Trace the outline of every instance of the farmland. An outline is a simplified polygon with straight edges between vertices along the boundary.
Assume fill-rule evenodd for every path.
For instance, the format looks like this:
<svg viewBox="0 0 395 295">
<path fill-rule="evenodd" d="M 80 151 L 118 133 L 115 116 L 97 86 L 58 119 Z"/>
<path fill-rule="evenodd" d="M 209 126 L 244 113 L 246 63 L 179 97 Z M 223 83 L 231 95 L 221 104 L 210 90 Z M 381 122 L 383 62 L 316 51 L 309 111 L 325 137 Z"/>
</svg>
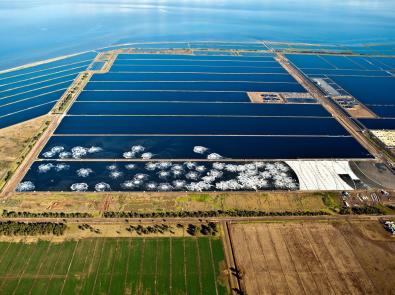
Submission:
<svg viewBox="0 0 395 295">
<path fill-rule="evenodd" d="M 365 222 L 351 223 L 347 222 L 323 223 L 314 223 L 288 222 L 284 223 L 238 224 L 232 225 L 231 229 L 237 265 L 243 276 L 242 284 L 247 294 L 270 294 L 274 289 L 276 293 L 299 294 L 388 294 L 394 289 L 394 282 L 390 278 L 394 276 L 394 242 L 384 231 L 378 223 Z"/>
<path fill-rule="evenodd" d="M 94 238 L 75 241 L 68 241 L 61 243 L 54 243 L 41 241 L 33 244 L 13 243 L 0 243 L 0 247 L 2 255 L 0 259 L 0 284 L 2 291 L 7 294 L 147 294 L 227 294 L 227 290 L 219 278 L 224 267 L 224 257 L 221 240 L 212 238 L 137 238 L 133 239 L 117 238 Z"/>
</svg>

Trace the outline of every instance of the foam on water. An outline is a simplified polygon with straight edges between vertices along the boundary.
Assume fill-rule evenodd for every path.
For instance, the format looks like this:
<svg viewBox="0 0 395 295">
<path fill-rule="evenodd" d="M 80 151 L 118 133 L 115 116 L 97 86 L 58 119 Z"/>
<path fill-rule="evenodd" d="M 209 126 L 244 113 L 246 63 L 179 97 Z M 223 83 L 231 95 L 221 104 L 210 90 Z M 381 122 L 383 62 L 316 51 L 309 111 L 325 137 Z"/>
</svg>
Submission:
<svg viewBox="0 0 395 295">
<path fill-rule="evenodd" d="M 75 183 L 71 185 L 70 188 L 73 191 L 82 192 L 87 191 L 89 187 L 87 183 Z"/>
<path fill-rule="evenodd" d="M 122 176 L 123 174 L 122 172 L 115 170 L 114 170 L 109 173 L 111 174 L 109 174 L 112 179 L 116 179 Z"/>
<path fill-rule="evenodd" d="M 141 154 L 141 158 L 144 159 L 151 159 L 153 156 L 153 154 L 149 152 L 148 152 Z"/>
<path fill-rule="evenodd" d="M 55 166 L 55 170 L 58 172 L 62 171 L 67 170 L 70 168 L 70 165 L 64 163 L 60 163 L 56 165 Z"/>
<path fill-rule="evenodd" d="M 76 171 L 76 172 L 79 177 L 81 177 L 85 178 L 89 176 L 90 174 L 94 172 L 92 169 L 88 168 L 81 168 Z"/>
<path fill-rule="evenodd" d="M 110 191 L 111 189 L 110 185 L 106 183 L 102 182 L 95 184 L 95 191 L 100 192 L 106 191 Z"/>
<path fill-rule="evenodd" d="M 125 169 L 129 170 L 133 170 L 137 167 L 136 166 L 135 164 L 126 164 L 125 167 Z"/>
<path fill-rule="evenodd" d="M 203 146 L 196 146 L 193 148 L 193 152 L 200 154 L 203 154 L 207 152 L 208 150 L 209 149 Z"/>
<path fill-rule="evenodd" d="M 46 173 L 50 171 L 54 166 L 52 163 L 47 163 L 45 164 L 40 164 L 38 167 L 38 172 L 41 173 Z"/>
<path fill-rule="evenodd" d="M 19 192 L 33 191 L 35 188 L 35 184 L 34 186 L 33 182 L 29 181 L 25 181 L 20 183 L 19 183 L 16 188 L 16 191 Z"/>
<path fill-rule="evenodd" d="M 223 157 L 217 153 L 210 153 L 207 157 L 207 159 L 211 160 L 215 160 L 222 159 Z"/>
</svg>

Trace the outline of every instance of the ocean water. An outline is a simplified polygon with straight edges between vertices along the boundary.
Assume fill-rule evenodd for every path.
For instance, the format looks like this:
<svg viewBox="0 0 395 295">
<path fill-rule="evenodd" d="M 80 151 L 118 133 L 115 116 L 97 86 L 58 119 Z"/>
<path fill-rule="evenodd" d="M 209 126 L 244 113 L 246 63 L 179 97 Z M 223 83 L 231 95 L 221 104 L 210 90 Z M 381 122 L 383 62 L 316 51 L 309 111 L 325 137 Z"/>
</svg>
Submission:
<svg viewBox="0 0 395 295">
<path fill-rule="evenodd" d="M 395 5 L 393 0 L 362 1 L 358 0 L 284 0 L 280 1 L 264 0 L 228 0 L 208 1 L 192 0 L 188 1 L 172 0 L 155 1 L 151 0 L 67 0 L 51 1 L 21 0 L 17 1 L 3 0 L 0 4 L 0 35 L 2 39 L 0 50 L 0 69 L 16 66 L 35 61 L 126 42 L 160 42 L 217 40 L 222 41 L 253 42 L 264 40 L 299 42 L 356 44 L 365 43 L 385 43 L 394 39 L 395 33 Z"/>
</svg>

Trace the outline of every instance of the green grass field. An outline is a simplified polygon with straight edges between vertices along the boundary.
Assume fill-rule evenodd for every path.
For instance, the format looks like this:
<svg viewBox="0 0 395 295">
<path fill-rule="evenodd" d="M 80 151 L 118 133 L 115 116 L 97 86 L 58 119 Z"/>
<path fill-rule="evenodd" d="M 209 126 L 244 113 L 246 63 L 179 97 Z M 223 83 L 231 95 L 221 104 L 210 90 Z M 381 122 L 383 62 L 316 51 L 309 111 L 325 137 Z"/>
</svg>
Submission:
<svg viewBox="0 0 395 295">
<path fill-rule="evenodd" d="M 1 294 L 150 294 L 227 294 L 227 290 L 219 278 L 221 270 L 224 266 L 224 255 L 221 240 L 207 237 L 194 238 L 105 238 L 85 239 L 77 241 L 69 241 L 58 244 L 41 241 L 34 244 L 12 243 L 0 242 L 0 286 Z"/>
</svg>

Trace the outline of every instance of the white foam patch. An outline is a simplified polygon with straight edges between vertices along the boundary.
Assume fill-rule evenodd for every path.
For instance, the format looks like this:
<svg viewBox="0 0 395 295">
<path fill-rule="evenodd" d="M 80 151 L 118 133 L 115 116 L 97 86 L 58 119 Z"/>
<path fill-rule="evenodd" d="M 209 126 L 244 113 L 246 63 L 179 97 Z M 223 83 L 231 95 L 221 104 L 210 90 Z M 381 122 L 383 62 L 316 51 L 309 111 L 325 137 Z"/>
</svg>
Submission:
<svg viewBox="0 0 395 295">
<path fill-rule="evenodd" d="M 153 154 L 149 152 L 148 152 L 141 154 L 141 158 L 144 159 L 151 159 L 153 156 Z"/>
<path fill-rule="evenodd" d="M 145 151 L 145 147 L 141 145 L 135 145 L 131 147 L 131 151 L 134 153 L 141 153 Z"/>
<path fill-rule="evenodd" d="M 158 167 L 158 163 L 150 162 L 145 165 L 145 169 L 149 171 L 153 171 L 157 169 Z"/>
<path fill-rule="evenodd" d="M 35 186 L 33 182 L 29 181 L 26 181 L 19 183 L 16 188 L 16 191 L 19 192 L 33 191 L 35 188 Z"/>
<path fill-rule="evenodd" d="M 203 146 L 194 146 L 193 151 L 194 152 L 199 154 L 203 154 L 207 152 L 208 150 L 209 149 Z"/>
<path fill-rule="evenodd" d="M 182 180 L 174 180 L 172 183 L 175 188 L 177 189 L 181 189 L 185 187 L 186 183 L 186 181 Z"/>
<path fill-rule="evenodd" d="M 70 188 L 73 192 L 74 191 L 80 192 L 87 191 L 89 187 L 87 183 L 75 183 L 70 186 Z"/>
<path fill-rule="evenodd" d="M 172 167 L 172 163 L 170 162 L 161 162 L 159 163 L 158 164 L 158 168 L 161 169 L 167 169 L 171 167 Z"/>
<path fill-rule="evenodd" d="M 128 151 L 129 152 L 124 152 L 123 154 L 123 158 L 128 159 L 135 158 L 135 156 L 136 156 L 134 152 Z"/>
<path fill-rule="evenodd" d="M 92 169 L 88 168 L 81 168 L 76 171 L 76 172 L 79 177 L 87 178 L 85 177 L 87 177 L 94 172 Z"/>
<path fill-rule="evenodd" d="M 67 170 L 70 168 L 70 165 L 64 163 L 60 163 L 55 166 L 55 170 L 58 172 L 62 171 Z"/>
<path fill-rule="evenodd" d="M 134 164 L 126 164 L 125 167 L 127 170 L 134 170 L 136 167 L 136 165 Z"/>
<path fill-rule="evenodd" d="M 111 189 L 110 185 L 104 182 L 100 182 L 95 185 L 95 191 L 99 192 L 110 191 Z"/>
<path fill-rule="evenodd" d="M 150 177 L 146 174 L 140 173 L 138 173 L 134 175 L 134 179 L 140 180 L 144 181 L 142 180 L 146 180 Z"/>
<path fill-rule="evenodd" d="M 147 191 L 148 190 L 152 190 L 150 191 L 157 190 L 158 184 L 154 182 L 150 182 L 146 184 Z"/>
<path fill-rule="evenodd" d="M 117 169 L 118 168 L 116 164 L 112 164 L 110 165 L 109 165 L 105 168 L 108 168 L 106 169 L 112 171 Z"/>
<path fill-rule="evenodd" d="M 233 190 L 239 190 L 242 188 L 241 184 L 238 183 L 237 180 L 231 179 L 233 180 L 223 181 L 216 183 L 216 189 L 224 191 Z"/>
<path fill-rule="evenodd" d="M 136 187 L 133 181 L 131 180 L 129 180 L 124 182 L 120 185 L 125 189 L 132 189 Z"/>
<path fill-rule="evenodd" d="M 159 171 L 158 173 L 158 177 L 162 179 L 166 179 L 166 178 L 170 177 L 170 172 L 168 171 Z"/>
<path fill-rule="evenodd" d="M 169 183 L 159 183 L 157 187 L 158 190 L 161 191 L 169 191 L 173 189 L 173 186 Z"/>
<path fill-rule="evenodd" d="M 41 173 L 46 173 L 50 171 L 54 166 L 52 163 L 47 163 L 45 164 L 40 164 L 38 167 L 38 172 Z"/>
<path fill-rule="evenodd" d="M 215 160 L 222 159 L 222 156 L 217 153 L 210 153 L 207 157 L 207 159 L 211 160 Z"/>
<path fill-rule="evenodd" d="M 191 171 L 189 172 L 184 176 L 188 179 L 193 180 L 197 180 L 199 177 L 200 176 L 199 173 L 198 173 L 194 171 Z"/>
<path fill-rule="evenodd" d="M 70 152 L 65 151 L 60 153 L 59 154 L 59 158 L 63 159 L 72 157 L 72 153 Z"/>
<path fill-rule="evenodd" d="M 93 146 L 89 148 L 88 147 L 87 152 L 91 154 L 94 153 L 100 152 L 104 150 L 103 149 L 99 147 Z"/>
<path fill-rule="evenodd" d="M 73 158 L 78 159 L 86 155 L 87 155 L 88 151 L 86 148 L 79 146 L 75 146 L 77 147 L 73 147 L 71 151 L 72 155 Z"/>
<path fill-rule="evenodd" d="M 202 181 L 198 182 L 192 182 L 186 185 L 186 188 L 191 191 L 198 191 L 200 192 L 205 190 L 209 190 L 212 186 L 212 185 L 206 182 Z"/>
<path fill-rule="evenodd" d="M 116 170 L 112 170 L 109 175 L 112 179 L 116 179 L 122 176 L 124 174 L 121 172 Z"/>
</svg>

